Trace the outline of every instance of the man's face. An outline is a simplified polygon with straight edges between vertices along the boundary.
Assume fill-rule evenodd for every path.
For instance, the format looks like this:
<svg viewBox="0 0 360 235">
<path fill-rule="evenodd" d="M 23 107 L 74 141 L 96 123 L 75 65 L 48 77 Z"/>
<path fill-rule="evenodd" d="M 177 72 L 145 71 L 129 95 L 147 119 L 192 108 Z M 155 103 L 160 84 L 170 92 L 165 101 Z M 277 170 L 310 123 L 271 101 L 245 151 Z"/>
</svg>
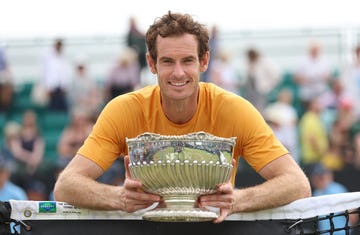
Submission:
<svg viewBox="0 0 360 235">
<path fill-rule="evenodd" d="M 163 38 L 158 35 L 157 42 L 157 61 L 153 61 L 149 55 L 147 57 L 151 72 L 158 75 L 157 76 L 163 99 L 181 100 L 197 98 L 198 85 L 200 77 L 200 73 L 205 71 L 207 67 L 209 54 L 207 54 L 200 62 L 198 56 L 198 44 L 194 35 L 185 34 L 181 36 Z"/>
</svg>

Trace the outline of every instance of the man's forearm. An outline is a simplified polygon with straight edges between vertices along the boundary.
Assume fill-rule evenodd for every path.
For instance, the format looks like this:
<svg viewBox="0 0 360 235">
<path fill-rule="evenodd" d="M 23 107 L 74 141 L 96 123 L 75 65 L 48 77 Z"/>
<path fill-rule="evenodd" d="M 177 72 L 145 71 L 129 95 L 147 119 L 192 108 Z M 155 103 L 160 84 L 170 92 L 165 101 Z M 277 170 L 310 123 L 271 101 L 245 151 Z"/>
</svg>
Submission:
<svg viewBox="0 0 360 235">
<path fill-rule="evenodd" d="M 92 179 L 82 175 L 78 174 L 74 175 L 68 175 L 65 177 L 60 176 L 55 186 L 54 193 L 55 199 L 58 201 L 63 201 L 78 207 L 83 208 L 95 209 L 104 210 L 119 210 L 123 209 L 121 202 L 122 195 L 124 191 L 122 187 L 118 186 L 108 185 L 97 182 Z"/>
<path fill-rule="evenodd" d="M 283 175 L 267 181 L 262 184 L 255 186 L 243 189 L 239 189 L 235 191 L 235 195 L 234 212 L 248 212 L 272 208 L 281 206 L 289 203 L 295 200 L 306 197 L 310 196 L 309 191 L 310 190 L 306 190 L 308 185 L 306 178 L 295 179 L 298 177 L 286 175 Z"/>
</svg>

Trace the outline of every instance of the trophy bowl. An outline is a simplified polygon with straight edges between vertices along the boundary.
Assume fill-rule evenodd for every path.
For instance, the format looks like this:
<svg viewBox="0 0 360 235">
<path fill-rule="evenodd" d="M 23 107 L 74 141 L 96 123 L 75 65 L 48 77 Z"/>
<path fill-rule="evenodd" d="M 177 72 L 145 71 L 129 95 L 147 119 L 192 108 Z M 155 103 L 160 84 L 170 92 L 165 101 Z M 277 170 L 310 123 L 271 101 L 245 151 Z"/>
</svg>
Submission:
<svg viewBox="0 0 360 235">
<path fill-rule="evenodd" d="M 165 202 L 165 207 L 148 210 L 143 215 L 143 219 L 153 221 L 181 222 L 210 221 L 217 218 L 217 214 L 213 211 L 196 207 L 196 201 L 200 195 L 215 193 L 217 185 L 227 182 L 231 176 L 232 168 L 233 150 L 236 138 L 235 137 L 225 138 L 215 136 L 205 132 L 197 132 L 184 135 L 161 135 L 147 132 L 140 135 L 135 138 L 127 139 L 128 151 L 130 158 L 129 168 L 131 177 L 138 179 L 142 183 L 144 191 L 151 193 L 160 195 Z"/>
</svg>

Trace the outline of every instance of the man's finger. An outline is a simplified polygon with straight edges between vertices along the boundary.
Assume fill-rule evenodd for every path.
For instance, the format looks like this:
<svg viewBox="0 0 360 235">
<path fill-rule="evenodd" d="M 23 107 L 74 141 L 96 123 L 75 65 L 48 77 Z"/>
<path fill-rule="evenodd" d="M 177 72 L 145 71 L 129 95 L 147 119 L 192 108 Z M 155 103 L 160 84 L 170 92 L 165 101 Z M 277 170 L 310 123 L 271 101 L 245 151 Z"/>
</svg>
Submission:
<svg viewBox="0 0 360 235">
<path fill-rule="evenodd" d="M 130 159 L 129 155 L 125 155 L 127 156 L 124 156 L 124 162 L 126 173 L 126 178 L 131 178 L 130 170 L 129 167 Z"/>
<path fill-rule="evenodd" d="M 219 217 L 214 220 L 213 223 L 221 223 L 226 218 L 228 214 L 228 210 L 224 209 L 222 209 L 221 208 Z"/>
</svg>

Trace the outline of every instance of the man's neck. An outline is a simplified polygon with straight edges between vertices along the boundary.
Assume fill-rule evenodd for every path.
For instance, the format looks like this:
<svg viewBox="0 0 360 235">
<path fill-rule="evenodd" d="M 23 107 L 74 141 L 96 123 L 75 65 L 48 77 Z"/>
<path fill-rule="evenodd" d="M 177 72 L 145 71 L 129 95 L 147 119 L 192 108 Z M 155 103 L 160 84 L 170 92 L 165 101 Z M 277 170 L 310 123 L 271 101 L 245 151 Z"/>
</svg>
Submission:
<svg viewBox="0 0 360 235">
<path fill-rule="evenodd" d="M 166 101 L 166 102 L 162 101 L 162 108 L 165 115 L 171 122 L 178 124 L 183 124 L 191 120 L 191 119 L 195 114 L 197 110 L 198 101 L 197 98 L 193 100 L 186 99 L 188 100 L 182 100 L 178 101 L 170 100 Z"/>
</svg>

